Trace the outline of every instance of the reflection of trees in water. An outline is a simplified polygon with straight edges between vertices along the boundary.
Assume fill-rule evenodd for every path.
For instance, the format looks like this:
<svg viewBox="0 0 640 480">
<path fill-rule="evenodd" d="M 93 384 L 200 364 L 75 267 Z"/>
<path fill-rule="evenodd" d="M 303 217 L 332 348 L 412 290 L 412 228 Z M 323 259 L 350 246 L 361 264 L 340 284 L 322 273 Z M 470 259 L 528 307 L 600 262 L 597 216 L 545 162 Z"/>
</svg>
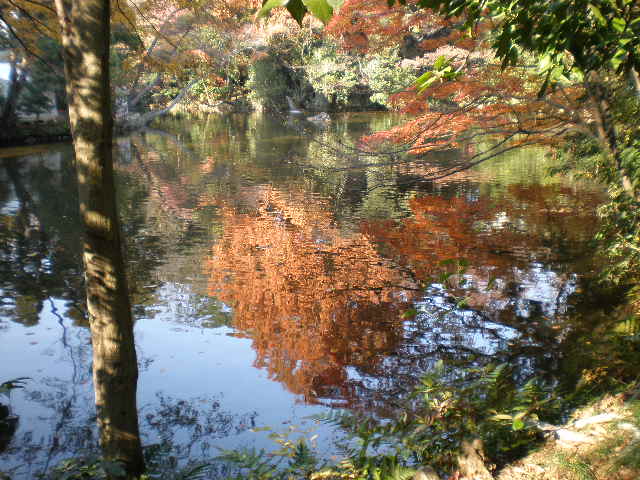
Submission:
<svg viewBox="0 0 640 480">
<path fill-rule="evenodd" d="M 341 405 L 368 405 L 377 408 L 405 391 L 419 373 L 441 357 L 466 363 L 502 359 L 519 363 L 522 376 L 536 369 L 555 372 L 571 337 L 567 332 L 578 327 L 570 314 L 573 293 L 581 281 L 566 265 L 585 261 L 581 249 L 590 236 L 598 195 L 555 184 L 520 183 L 520 166 L 508 175 L 508 186 L 474 183 L 478 174 L 465 173 L 454 183 L 422 186 L 432 194 L 419 198 L 395 185 L 401 178 L 385 172 L 336 171 L 328 174 L 330 182 L 340 187 L 330 193 L 331 203 L 299 189 L 288 195 L 289 186 L 266 188 L 244 186 L 247 176 L 254 182 L 270 171 L 277 183 L 302 172 L 271 162 L 275 145 L 303 147 L 301 138 L 272 138 L 273 132 L 262 131 L 260 142 L 248 139 L 226 124 L 172 135 L 158 132 L 133 140 L 138 155 L 134 165 L 150 183 L 152 200 L 163 213 L 183 225 L 210 224 L 221 237 L 214 250 L 223 261 L 216 267 L 213 263 L 210 290 L 215 297 L 233 307 L 236 327 L 253 340 L 258 353 L 257 364 L 306 400 Z M 451 257 L 471 260 L 464 276 L 467 285 L 449 284 L 445 293 L 437 288 L 425 290 L 420 281 L 428 285 L 445 270 L 440 261 Z M 376 219 L 362 223 L 359 233 L 343 225 L 352 217 L 362 215 Z M 419 315 L 402 321 L 399 317 L 414 301 Z M 241 145 L 248 141 L 256 159 L 248 164 Z M 310 179 L 305 190 L 325 191 L 327 186 Z M 454 296 L 466 298 L 468 306 L 456 309 Z M 355 281 L 342 289 L 339 285 L 344 276 Z M 390 187 L 378 186 L 390 174 Z M 388 278 L 382 288 L 372 279 Z M 479 174 L 494 179 L 496 171 Z M 425 172 L 410 170 L 415 177 Z M 380 270 L 366 271 L 373 264 Z"/>
<path fill-rule="evenodd" d="M 511 185 L 498 205 L 487 195 L 468 195 L 449 198 L 432 195 L 413 199 L 410 203 L 413 215 L 401 221 L 370 222 L 363 224 L 363 231 L 378 243 L 386 255 L 432 285 L 425 292 L 424 298 L 416 303 L 417 315 L 404 324 L 405 338 L 395 360 L 387 362 L 389 378 L 404 379 L 396 385 L 415 383 L 415 375 L 430 368 L 440 358 L 459 365 L 475 365 L 499 361 L 509 362 L 517 367 L 515 372 L 521 379 L 532 374 L 557 376 L 572 331 L 581 329 L 582 319 L 570 305 L 570 297 L 578 288 L 578 278 L 567 262 L 582 259 L 595 224 L 595 207 L 600 197 L 596 194 L 584 194 L 578 197 L 570 189 L 559 186 Z M 443 265 L 442 260 L 466 259 L 469 265 L 459 270 L 459 264 Z M 464 297 L 464 306 L 455 305 Z M 378 388 L 373 378 L 369 383 Z"/>
<path fill-rule="evenodd" d="M 374 245 L 359 233 L 343 233 L 333 221 L 323 201 L 299 192 L 284 192 L 266 187 L 246 190 L 243 196 L 255 205 L 250 213 L 239 213 L 231 207 L 222 208 L 225 229 L 222 237 L 214 247 L 207 269 L 210 276 L 209 292 L 234 309 L 234 327 L 250 337 L 257 352 L 256 365 L 267 369 L 273 379 L 283 382 L 292 392 L 303 395 L 307 401 L 318 401 L 322 398 L 342 398 L 347 405 L 351 402 L 345 367 L 349 365 L 371 372 L 375 372 L 386 355 L 394 351 L 401 337 L 401 311 L 408 303 L 406 291 L 415 289 L 414 282 L 377 253 Z M 343 390 L 337 395 L 334 389 Z"/>
<path fill-rule="evenodd" d="M 371 222 L 363 225 L 363 231 L 378 242 L 397 263 L 415 271 L 418 278 L 436 280 L 447 268 L 440 263 L 448 258 L 465 259 L 470 263 L 463 276 L 465 282 L 449 285 L 449 291 L 457 296 L 464 296 L 470 306 L 491 315 L 491 320 L 511 325 L 515 318 L 529 318 L 533 316 L 553 316 L 565 313 L 568 296 L 577 287 L 574 271 L 567 271 L 567 260 L 579 260 L 585 256 L 587 240 L 592 236 L 595 219 L 594 210 L 600 196 L 593 194 L 576 198 L 569 189 L 558 186 L 514 185 L 509 188 L 506 200 L 497 205 L 487 196 L 449 198 L 430 196 L 413 199 L 410 203 L 414 215 L 400 222 Z"/>
<path fill-rule="evenodd" d="M 562 322 L 572 329 L 568 301 L 578 286 L 576 274 L 566 268 L 567 258 L 580 258 L 594 223 L 595 194 L 576 198 L 569 189 L 558 186 L 514 185 L 507 191 L 507 200 L 496 205 L 489 196 L 476 194 L 457 197 L 429 196 L 414 198 L 410 203 L 413 215 L 404 219 L 363 222 L 360 232 L 348 232 L 337 225 L 323 200 L 304 193 L 264 188 L 245 189 L 242 196 L 250 206 L 221 208 L 225 232 L 214 247 L 208 265 L 210 294 L 229 305 L 234 311 L 234 327 L 251 339 L 257 354 L 256 366 L 268 369 L 269 375 L 309 401 L 384 410 L 399 396 L 405 395 L 421 374 L 441 358 L 470 365 L 503 359 L 519 365 L 518 375 L 557 370 L 568 335 L 558 335 Z M 456 270 L 443 287 L 437 277 L 452 267 L 441 264 L 444 259 L 467 259 L 469 263 L 462 273 Z M 414 304 L 416 317 L 402 321 L 401 313 Z M 467 306 L 455 305 L 464 296 Z"/>
<path fill-rule="evenodd" d="M 91 349 L 86 329 L 69 329 L 69 318 L 84 319 L 85 315 L 79 307 L 83 295 L 77 205 L 75 198 L 76 186 L 67 178 L 73 178 L 69 162 L 59 155 L 54 154 L 2 163 L 0 170 L 3 188 L 0 192 L 0 285 L 3 300 L 2 315 L 28 326 L 37 324 L 43 315 L 57 321 L 61 329 L 59 340 L 43 351 L 44 355 L 56 356 L 62 375 L 57 374 L 31 381 L 22 401 L 38 413 L 38 423 L 23 423 L 2 457 L 17 468 L 10 468 L 18 478 L 32 478 L 36 473 L 46 471 L 64 458 L 96 452 L 98 440 L 91 379 Z M 154 403 L 144 409 L 149 415 L 143 423 L 144 434 L 169 443 L 173 456 L 184 455 L 188 446 L 237 432 L 250 423 L 249 418 L 225 413 L 219 402 L 212 398 L 205 406 L 200 399 L 174 400 L 163 397 L 159 406 Z M 126 230 L 129 237 L 127 252 L 132 268 L 130 272 L 139 285 L 153 284 L 150 277 L 160 265 L 165 254 L 163 242 L 145 232 L 147 220 L 139 207 L 146 197 L 145 188 L 138 181 L 127 182 L 125 177 L 121 190 L 121 205 L 125 206 Z M 171 418 L 171 404 L 185 411 L 180 418 Z M 26 364 L 24 375 L 33 375 Z M 156 407 L 162 409 L 161 414 L 153 413 Z M 187 424 L 184 419 L 187 414 L 191 415 Z M 177 431 L 173 438 L 167 433 Z"/>
<path fill-rule="evenodd" d="M 61 355 L 55 361 L 69 368 L 62 368 L 63 373 L 71 372 L 71 378 L 47 377 L 29 380 L 24 390 L 24 396 L 30 407 L 38 412 L 38 421 L 32 424 L 23 423 L 19 431 L 6 453 L 7 466 L 13 465 L 12 471 L 16 478 L 34 478 L 37 473 L 44 472 L 62 459 L 78 452 L 83 453 L 95 450 L 97 443 L 93 394 L 91 387 L 91 349 L 88 340 L 88 331 L 84 329 L 68 330 L 61 322 L 60 337 L 61 349 L 50 347 L 51 352 L 55 351 Z M 55 309 L 53 304 L 49 307 Z"/>
<path fill-rule="evenodd" d="M 12 474 L 12 478 L 34 479 L 38 473 L 49 471 L 62 460 L 69 457 L 99 456 L 98 435 L 91 382 L 91 347 L 88 341 L 88 331 L 83 328 L 68 331 L 60 330 L 60 341 L 64 343 L 64 349 L 57 361 L 68 366 L 63 372 L 71 372 L 71 378 L 48 377 L 27 383 L 24 393 L 28 402 L 38 410 L 38 422 L 31 424 L 22 423 L 20 429 L 3 454 L 3 472 Z M 139 412 L 140 426 L 145 446 L 161 450 L 162 456 L 183 464 L 194 457 L 203 458 L 210 453 L 210 442 L 239 433 L 253 426 L 256 413 L 239 414 L 226 411 L 221 397 L 213 396 L 206 397 L 180 398 L 157 392 L 156 399 L 141 407 Z M 141 358 L 141 372 L 151 362 L 147 359 Z"/>
<path fill-rule="evenodd" d="M 157 393 L 158 403 L 142 407 L 140 414 L 140 425 L 147 450 L 160 451 L 164 458 L 183 465 L 195 458 L 208 458 L 212 456 L 212 442 L 245 431 L 254 426 L 256 413 L 238 414 L 227 412 L 217 397 L 180 399 Z M 39 473 L 47 472 L 66 457 L 100 456 L 95 416 L 93 412 L 91 392 L 86 390 L 80 394 L 68 394 L 68 382 L 58 382 L 57 389 L 46 392 L 34 390 L 30 392 L 31 399 L 55 413 L 49 420 L 54 425 L 46 436 L 39 436 L 28 430 L 13 439 L 9 448 L 5 453 L 13 466 L 5 465 L 2 471 L 18 478 L 34 478 Z M 50 383 L 46 388 L 55 388 Z"/>
<path fill-rule="evenodd" d="M 3 315 L 25 325 L 37 325 L 43 313 L 51 314 L 60 326 L 60 350 L 57 346 L 51 347 L 46 352 L 60 352 L 59 362 L 69 365 L 72 378 L 68 381 L 56 378 L 43 378 L 37 385 L 32 379 L 27 386 L 25 394 L 27 401 L 53 412 L 47 419 L 42 418 L 39 426 L 23 424 L 6 453 L 13 459 L 19 458 L 22 465 L 15 471 L 26 478 L 36 471 L 42 471 L 63 452 L 85 449 L 94 439 L 95 419 L 86 420 L 86 405 L 94 405 L 87 388 L 79 386 L 90 384 L 90 351 L 85 330 L 68 329 L 68 320 L 73 319 L 84 324 L 83 289 L 75 183 L 67 179 L 73 178 L 69 163 L 60 152 L 41 156 L 7 160 L 3 166 L 12 189 L 12 195 L 5 197 L 3 221 L 1 227 L 0 277 L 5 305 Z M 42 423 L 52 425 L 45 436 L 38 435 Z M 16 202 L 17 208 L 12 208 L 12 202 Z M 24 375 L 33 375 L 27 370 Z"/>
<path fill-rule="evenodd" d="M 157 403 L 143 407 L 139 411 L 142 429 L 151 444 L 157 444 L 164 452 L 169 451 L 170 455 L 182 461 L 188 461 L 193 458 L 195 449 L 200 450 L 197 454 L 199 458 L 207 458 L 211 456 L 211 442 L 232 435 L 237 435 L 255 426 L 256 413 L 236 414 L 223 410 L 221 402 L 216 396 L 191 398 L 187 400 L 157 393 Z"/>
<path fill-rule="evenodd" d="M 4 197 L 0 225 L 0 287 L 2 291 L 2 314 L 26 325 L 35 325 L 47 299 L 53 297 L 68 299 L 68 308 L 77 310 L 70 316 L 82 319 L 82 278 L 80 267 L 77 216 L 77 208 L 72 205 L 73 200 L 59 194 L 66 188 L 68 168 L 59 156 L 53 155 L 31 158 L 21 163 L 13 159 L 2 162 L 6 180 L 13 190 Z"/>
</svg>

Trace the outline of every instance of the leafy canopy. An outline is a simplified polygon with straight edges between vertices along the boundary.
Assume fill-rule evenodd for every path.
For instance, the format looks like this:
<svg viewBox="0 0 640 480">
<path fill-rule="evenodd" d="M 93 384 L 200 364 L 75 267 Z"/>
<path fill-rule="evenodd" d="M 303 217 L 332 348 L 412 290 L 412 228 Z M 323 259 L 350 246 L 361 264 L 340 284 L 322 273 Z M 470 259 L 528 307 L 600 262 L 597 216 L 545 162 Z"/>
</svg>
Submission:
<svg viewBox="0 0 640 480">
<path fill-rule="evenodd" d="M 331 19 L 333 12 L 341 6 L 344 0 L 266 0 L 257 15 L 259 19 L 268 16 L 272 9 L 278 7 L 285 7 L 296 21 L 301 24 L 304 17 L 308 12 L 319 19 L 325 24 Z"/>
<path fill-rule="evenodd" d="M 489 19 L 494 25 L 493 46 L 498 57 L 502 59 L 503 66 L 516 65 L 524 49 L 539 55 L 539 70 L 547 76 L 543 89 L 553 82 L 565 80 L 569 73 L 580 75 L 599 70 L 607 66 L 619 74 L 633 70 L 640 71 L 640 5 L 635 0 L 560 0 L 552 2 L 533 0 L 512 1 L 508 0 L 418 0 L 417 6 L 431 9 L 448 17 L 464 17 L 463 27 L 471 29 L 483 19 Z M 284 6 L 299 23 L 308 12 L 327 23 L 334 11 L 343 3 L 339 0 L 266 0 L 257 16 L 264 17 L 275 7 Z M 386 0 L 389 6 L 396 4 L 406 5 L 407 0 Z"/>
</svg>

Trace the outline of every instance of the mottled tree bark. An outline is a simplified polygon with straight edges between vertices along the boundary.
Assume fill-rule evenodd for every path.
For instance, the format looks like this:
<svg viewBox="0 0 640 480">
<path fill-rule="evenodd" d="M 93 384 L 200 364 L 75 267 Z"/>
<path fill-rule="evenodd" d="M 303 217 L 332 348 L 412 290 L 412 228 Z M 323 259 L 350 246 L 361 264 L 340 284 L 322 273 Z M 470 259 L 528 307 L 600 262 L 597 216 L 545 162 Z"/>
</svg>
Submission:
<svg viewBox="0 0 640 480">
<path fill-rule="evenodd" d="M 113 126 L 109 75 L 110 0 L 54 0 L 61 27 L 69 114 L 73 139 L 79 188 L 80 212 L 85 232 L 83 252 L 87 299 L 93 350 L 93 375 L 98 422 L 102 450 L 106 459 L 120 462 L 126 468 L 128 478 L 138 477 L 144 469 L 138 426 L 136 395 L 138 372 L 133 333 L 133 324 L 123 261 L 116 203 L 112 157 Z"/>
</svg>

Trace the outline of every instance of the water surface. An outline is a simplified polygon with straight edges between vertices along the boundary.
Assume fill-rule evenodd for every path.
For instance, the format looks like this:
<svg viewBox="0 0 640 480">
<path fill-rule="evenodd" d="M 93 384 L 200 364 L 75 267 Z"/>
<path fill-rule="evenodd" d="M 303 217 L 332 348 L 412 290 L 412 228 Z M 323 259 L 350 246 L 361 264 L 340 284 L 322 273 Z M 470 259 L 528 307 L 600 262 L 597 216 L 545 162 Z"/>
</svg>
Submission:
<svg viewBox="0 0 640 480">
<path fill-rule="evenodd" d="M 361 409 L 379 416 L 390 415 L 420 376 L 440 359 L 463 366 L 510 361 L 521 380 L 535 374 L 553 382 L 571 384 L 588 365 L 579 347 L 585 334 L 608 319 L 613 301 L 585 291 L 598 269 L 590 241 L 597 227 L 596 208 L 603 195 L 597 187 L 566 178 L 547 178 L 545 171 L 552 163 L 541 150 L 522 150 L 435 184 L 412 183 L 428 170 L 423 166 L 351 168 L 369 162 L 347 148 L 364 132 L 390 126 L 395 119 L 381 114 L 354 114 L 338 117 L 325 132 L 299 122 L 249 114 L 191 120 L 168 120 L 152 129 L 118 140 L 118 192 L 136 323 L 135 332 L 140 365 L 139 408 L 144 442 L 169 444 L 178 459 L 206 457 L 216 453 L 215 447 L 271 446 L 264 432 L 252 432 L 253 427 L 313 429 L 326 450 L 335 432 L 307 418 L 334 408 Z M 91 349 L 83 299 L 77 203 L 70 146 L 58 145 L 34 154 L 0 160 L 0 380 L 30 376 L 26 389 L 11 393 L 11 410 L 20 419 L 16 430 L 0 442 L 2 466 L 17 478 L 31 478 L 68 455 L 95 448 L 96 436 L 91 383 Z"/>
</svg>

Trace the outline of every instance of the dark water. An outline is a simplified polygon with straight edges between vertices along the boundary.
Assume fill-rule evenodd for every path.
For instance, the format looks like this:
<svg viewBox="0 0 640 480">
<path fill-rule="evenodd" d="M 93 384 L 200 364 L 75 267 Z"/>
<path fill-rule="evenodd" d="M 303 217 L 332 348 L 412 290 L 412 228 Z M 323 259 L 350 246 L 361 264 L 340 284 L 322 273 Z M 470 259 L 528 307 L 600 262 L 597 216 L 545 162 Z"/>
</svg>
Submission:
<svg viewBox="0 0 640 480">
<path fill-rule="evenodd" d="M 324 449 L 335 433 L 307 418 L 333 407 L 360 409 L 387 416 L 424 371 L 440 359 L 472 366 L 495 361 L 512 363 L 522 380 L 534 373 L 553 382 L 571 384 L 589 364 L 581 349 L 586 334 L 611 317 L 612 299 L 599 297 L 590 286 L 598 267 L 589 241 L 598 226 L 595 210 L 603 195 L 596 187 L 565 178 L 546 178 L 545 171 L 553 163 L 539 150 L 520 151 L 441 182 L 417 187 L 407 182 L 428 171 L 424 166 L 348 168 L 366 162 L 348 149 L 364 130 L 388 127 L 395 120 L 387 115 L 349 115 L 338 118 L 327 131 L 300 131 L 294 124 L 255 115 L 166 122 L 155 129 L 118 140 L 118 191 L 136 323 L 135 334 L 140 363 L 139 410 L 145 444 L 167 441 L 178 459 L 212 456 L 217 446 L 271 446 L 264 432 L 252 432 L 253 427 L 270 426 L 277 430 L 313 431 Z M 14 478 L 30 478 L 71 454 L 95 448 L 96 436 L 91 383 L 91 350 L 83 303 L 76 193 L 69 146 L 53 146 L 25 156 L 0 159 L 0 381 L 30 376 L 26 389 L 12 392 L 9 406 L 19 419 L 17 429 L 0 441 L 0 470 L 13 471 Z"/>
</svg>

